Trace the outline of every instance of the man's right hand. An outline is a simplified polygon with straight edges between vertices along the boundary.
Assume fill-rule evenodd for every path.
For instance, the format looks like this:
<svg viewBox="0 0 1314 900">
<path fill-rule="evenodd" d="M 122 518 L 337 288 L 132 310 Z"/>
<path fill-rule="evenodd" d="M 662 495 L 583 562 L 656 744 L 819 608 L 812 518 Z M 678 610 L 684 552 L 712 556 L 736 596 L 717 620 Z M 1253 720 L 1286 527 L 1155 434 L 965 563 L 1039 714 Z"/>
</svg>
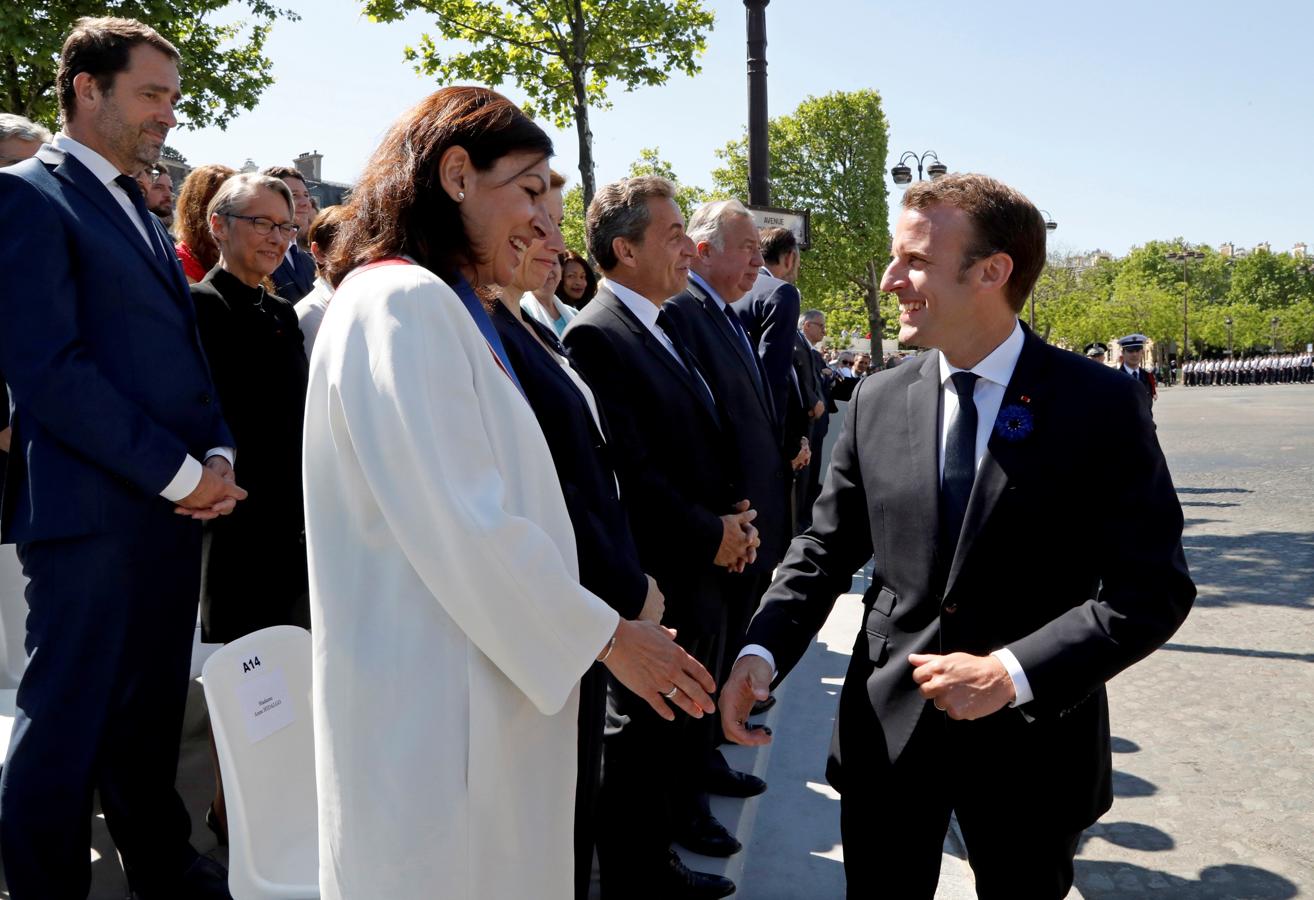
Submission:
<svg viewBox="0 0 1314 900">
<path fill-rule="evenodd" d="M 8 453 L 10 449 L 12 433 L 11 428 L 7 426 L 0 430 L 0 452 Z"/>
<path fill-rule="evenodd" d="M 202 477 L 196 488 L 176 505 L 175 513 L 203 521 L 213 519 L 232 512 L 238 501 L 246 499 L 247 492 L 236 484 L 231 467 L 223 457 L 216 456 L 209 458 L 202 467 Z"/>
<path fill-rule="evenodd" d="M 722 727 L 726 738 L 735 743 L 751 746 L 761 746 L 771 742 L 770 732 L 765 729 L 748 730 L 745 725 L 755 702 L 764 701 L 769 697 L 773 673 L 766 659 L 749 653 L 737 660 L 721 692 L 720 700 Z"/>
<path fill-rule="evenodd" d="M 659 624 L 664 614 L 664 596 L 655 580 L 649 575 L 645 575 L 648 585 L 648 590 L 643 607 L 638 617 L 638 621 L 645 621 Z"/>
<path fill-rule="evenodd" d="M 757 529 L 750 524 L 757 516 L 756 510 L 749 508 L 749 500 L 743 500 L 734 505 L 735 512 L 721 517 L 723 525 L 723 538 L 713 561 L 715 565 L 727 567 L 731 572 L 741 572 L 756 559 L 756 549 L 760 544 L 760 539 Z"/>
<path fill-rule="evenodd" d="M 674 641 L 675 631 L 650 622 L 622 620 L 618 623 L 614 644 L 604 663 L 615 677 L 631 691 L 648 702 L 657 714 L 668 721 L 676 719 L 671 705 L 677 706 L 695 719 L 714 712 L 716 707 L 710 695 L 715 691 L 715 681 L 703 666 Z"/>
<path fill-rule="evenodd" d="M 818 400 L 811 411 L 809 413 L 809 418 L 816 419 L 821 417 L 825 412 L 825 405 L 824 401 Z"/>
</svg>

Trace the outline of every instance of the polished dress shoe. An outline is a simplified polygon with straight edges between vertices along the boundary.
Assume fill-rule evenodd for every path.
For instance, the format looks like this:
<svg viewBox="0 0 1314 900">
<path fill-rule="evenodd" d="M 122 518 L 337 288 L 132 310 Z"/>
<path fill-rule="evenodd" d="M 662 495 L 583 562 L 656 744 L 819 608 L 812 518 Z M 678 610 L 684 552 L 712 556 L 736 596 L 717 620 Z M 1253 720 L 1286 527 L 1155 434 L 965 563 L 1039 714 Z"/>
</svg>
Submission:
<svg viewBox="0 0 1314 900">
<path fill-rule="evenodd" d="M 747 798 L 762 794 L 768 788 L 765 781 L 751 774 L 727 768 L 711 767 L 705 772 L 704 787 L 707 792 L 721 796 L 737 798 Z"/>
<path fill-rule="evenodd" d="M 134 888 L 132 895 L 133 900 L 233 900 L 227 886 L 227 871 L 222 865 L 204 856 L 198 856 L 180 878 L 172 884 L 148 889 Z"/>
<path fill-rule="evenodd" d="M 730 879 L 708 873 L 698 872 L 689 869 L 674 851 L 670 851 L 667 862 L 655 879 L 656 891 L 650 896 L 659 897 L 663 900 L 715 900 L 735 893 L 737 887 Z"/>
<path fill-rule="evenodd" d="M 699 814 L 682 828 L 678 829 L 675 838 L 676 842 L 694 852 L 705 856 L 718 857 L 728 857 L 742 850 L 742 844 L 711 814 Z"/>
<path fill-rule="evenodd" d="M 771 693 L 765 701 L 755 701 L 751 711 L 750 715 L 759 715 L 771 709 L 776 703 L 776 696 Z"/>
</svg>

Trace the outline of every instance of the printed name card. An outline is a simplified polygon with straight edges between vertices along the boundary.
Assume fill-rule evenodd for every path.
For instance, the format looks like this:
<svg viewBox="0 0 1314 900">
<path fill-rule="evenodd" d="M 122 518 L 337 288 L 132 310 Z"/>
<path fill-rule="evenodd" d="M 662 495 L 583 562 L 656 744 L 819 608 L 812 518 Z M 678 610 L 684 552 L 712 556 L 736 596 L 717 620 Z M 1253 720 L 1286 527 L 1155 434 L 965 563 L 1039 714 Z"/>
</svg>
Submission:
<svg viewBox="0 0 1314 900">
<path fill-rule="evenodd" d="M 284 674 L 281 668 L 274 668 L 268 671 L 252 675 L 239 684 L 236 691 L 250 743 L 254 744 L 293 724 L 295 716 Z"/>
</svg>

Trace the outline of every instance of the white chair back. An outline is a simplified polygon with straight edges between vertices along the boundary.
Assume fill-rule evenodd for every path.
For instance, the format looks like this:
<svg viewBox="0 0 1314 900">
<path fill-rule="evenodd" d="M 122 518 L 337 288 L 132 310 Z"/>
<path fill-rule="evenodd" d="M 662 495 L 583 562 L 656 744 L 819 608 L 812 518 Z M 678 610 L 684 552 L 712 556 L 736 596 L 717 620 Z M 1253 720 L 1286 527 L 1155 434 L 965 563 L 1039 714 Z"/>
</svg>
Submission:
<svg viewBox="0 0 1314 900">
<path fill-rule="evenodd" d="M 275 626 L 247 635 L 214 652 L 205 663 L 201 674 L 224 785 L 229 835 L 229 890 L 235 900 L 315 900 L 319 897 L 317 824 L 311 696 L 311 637 L 306 630 L 292 626 Z"/>
</svg>

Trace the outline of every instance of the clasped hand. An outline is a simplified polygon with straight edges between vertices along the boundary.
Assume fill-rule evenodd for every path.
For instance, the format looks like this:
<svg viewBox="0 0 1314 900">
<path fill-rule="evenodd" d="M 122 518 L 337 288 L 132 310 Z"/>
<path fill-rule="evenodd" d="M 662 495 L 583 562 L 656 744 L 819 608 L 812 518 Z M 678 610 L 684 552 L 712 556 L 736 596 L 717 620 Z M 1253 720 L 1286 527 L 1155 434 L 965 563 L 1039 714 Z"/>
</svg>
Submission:
<svg viewBox="0 0 1314 900">
<path fill-rule="evenodd" d="M 211 456 L 204 462 L 201 480 L 197 487 L 175 507 L 175 513 L 203 521 L 210 520 L 233 512 L 238 501 L 246 499 L 249 494 L 236 483 L 232 467 L 223 456 Z"/>
<path fill-rule="evenodd" d="M 758 530 L 751 524 L 757 515 L 756 510 L 750 508 L 749 500 L 742 500 L 733 507 L 734 513 L 720 517 L 723 525 L 723 534 L 721 543 L 714 560 L 715 565 L 726 567 L 731 572 L 740 573 L 756 560 L 756 548 L 761 544 Z"/>
<path fill-rule="evenodd" d="M 1003 663 L 993 655 L 977 656 L 961 652 L 956 652 L 945 655 L 925 654 L 910 654 L 907 661 L 914 667 L 913 678 L 923 697 L 931 700 L 953 720 L 971 720 L 984 717 L 1000 710 L 1016 697 L 1016 689 Z"/>
</svg>

